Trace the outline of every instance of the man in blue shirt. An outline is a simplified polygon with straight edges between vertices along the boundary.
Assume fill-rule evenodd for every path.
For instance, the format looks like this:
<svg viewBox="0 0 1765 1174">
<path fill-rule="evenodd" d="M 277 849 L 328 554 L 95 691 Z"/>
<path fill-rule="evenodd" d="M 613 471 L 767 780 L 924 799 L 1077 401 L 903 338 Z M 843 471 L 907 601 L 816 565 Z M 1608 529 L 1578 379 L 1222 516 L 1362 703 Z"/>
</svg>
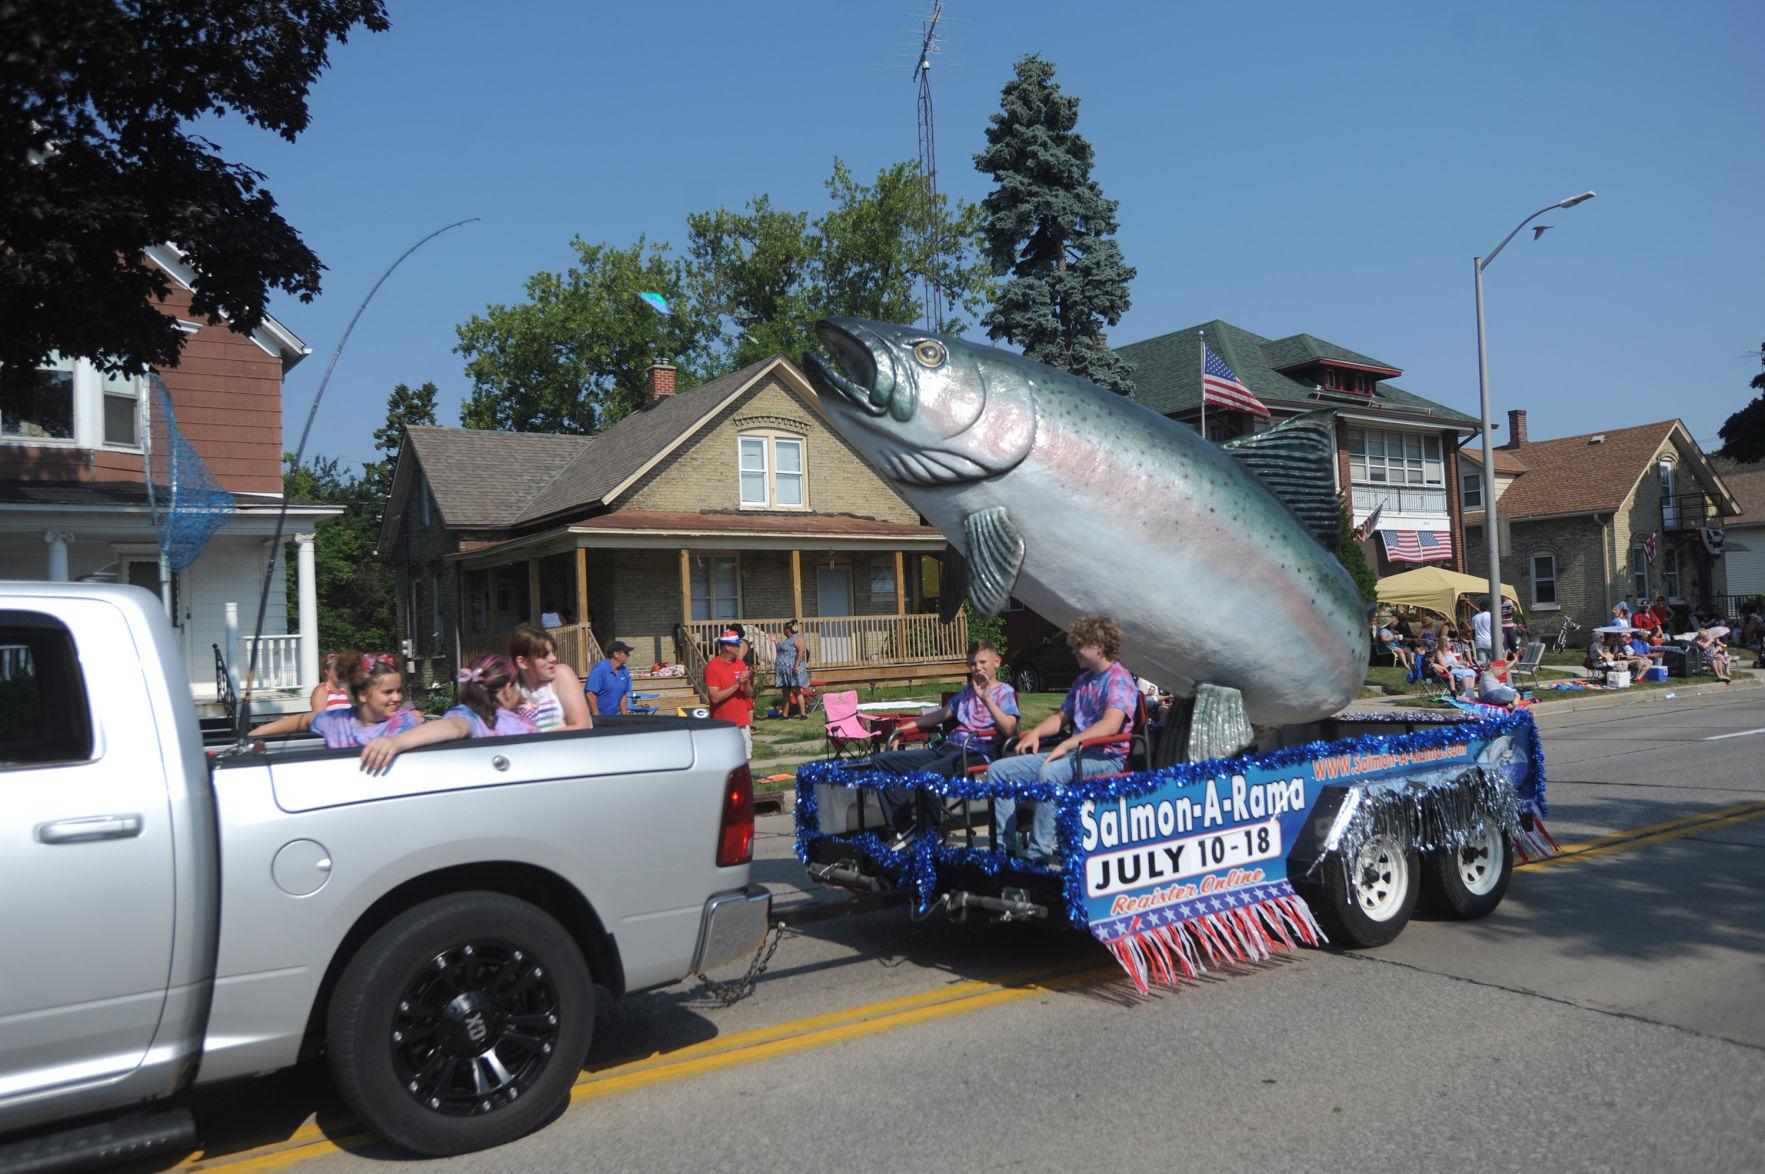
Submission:
<svg viewBox="0 0 1765 1174">
<path fill-rule="evenodd" d="M 607 656 L 592 667 L 585 688 L 589 707 L 593 715 L 628 714 L 631 691 L 630 674 L 626 666 L 632 648 L 622 641 L 614 640 L 606 647 Z"/>
<path fill-rule="evenodd" d="M 986 782 L 1067 784 L 1081 773 L 1087 777 L 1122 772 L 1126 753 L 1123 743 L 1081 748 L 1081 737 L 1132 735 L 1139 694 L 1132 675 L 1117 659 L 1124 637 L 1118 624 L 1106 615 L 1076 617 L 1068 626 L 1067 639 L 1081 672 L 1059 710 L 1018 738 L 1018 754 L 993 763 L 986 776 Z M 1052 862 L 1056 804 L 995 797 L 994 812 L 1001 848 L 1016 856 L 1021 809 L 1029 807 L 1028 861 L 1041 866 Z M 1042 753 L 1041 741 L 1058 735 L 1063 716 L 1071 719 L 1075 733 Z"/>
</svg>

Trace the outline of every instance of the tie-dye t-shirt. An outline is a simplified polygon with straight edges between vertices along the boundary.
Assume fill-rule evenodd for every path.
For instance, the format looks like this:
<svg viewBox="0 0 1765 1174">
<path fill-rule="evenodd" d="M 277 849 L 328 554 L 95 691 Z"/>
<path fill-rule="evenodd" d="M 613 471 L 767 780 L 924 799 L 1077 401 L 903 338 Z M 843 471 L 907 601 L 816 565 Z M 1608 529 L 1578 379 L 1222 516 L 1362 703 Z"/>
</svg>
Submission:
<svg viewBox="0 0 1765 1174">
<path fill-rule="evenodd" d="M 1063 702 L 1062 711 L 1072 719 L 1075 731 L 1082 734 L 1101 719 L 1108 709 L 1115 708 L 1124 712 L 1125 719 L 1119 734 L 1125 737 L 1133 732 L 1134 717 L 1137 711 L 1138 691 L 1132 674 L 1119 662 L 1112 662 L 1103 672 L 1086 671 L 1079 676 Z M 1102 753 L 1120 764 L 1126 757 L 1125 743 L 1101 747 L 1089 748 L 1087 752 Z"/>
<path fill-rule="evenodd" d="M 420 726 L 423 718 L 416 711 L 402 708 L 385 721 L 369 725 L 359 724 L 352 709 L 331 709 L 314 718 L 311 724 L 310 731 L 323 738 L 327 746 L 334 749 L 364 746 L 375 738 L 399 733 Z"/>
<path fill-rule="evenodd" d="M 457 705 L 444 712 L 444 717 L 457 718 L 467 721 L 470 727 L 470 738 L 481 738 L 535 733 L 540 731 L 531 719 L 514 710 L 498 709 L 494 727 L 487 725 L 469 706 Z"/>
</svg>

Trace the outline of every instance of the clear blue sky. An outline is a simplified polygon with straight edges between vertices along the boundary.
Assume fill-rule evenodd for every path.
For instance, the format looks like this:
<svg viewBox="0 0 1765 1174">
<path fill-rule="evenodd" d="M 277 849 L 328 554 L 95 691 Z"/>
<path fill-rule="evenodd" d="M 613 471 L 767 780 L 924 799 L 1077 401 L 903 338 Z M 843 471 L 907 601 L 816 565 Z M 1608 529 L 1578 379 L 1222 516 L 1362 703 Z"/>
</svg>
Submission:
<svg viewBox="0 0 1765 1174">
<path fill-rule="evenodd" d="M 1271 337 L 1306 331 L 1392 362 L 1410 391 L 1476 413 L 1471 261 L 1537 207 L 1592 187 L 1597 200 L 1541 219 L 1557 227 L 1537 243 L 1517 237 L 1485 278 L 1495 412 L 1527 407 L 1533 439 L 1680 416 L 1703 442 L 1747 399 L 1765 329 L 1765 140 L 1764 4 L 1732 0 L 1664 7 L 1634 2 L 1262 3 L 1232 5 L 949 1 L 947 62 L 933 71 L 942 188 L 973 201 L 988 191 L 971 160 L 1016 57 L 1034 50 L 1054 60 L 1062 87 L 1082 98 L 1080 131 L 1096 145 L 1098 181 L 1120 203 L 1121 245 L 1139 274 L 1114 343 L 1132 342 L 1217 316 Z M 315 350 L 289 378 L 285 404 L 290 449 L 340 331 L 377 274 L 425 230 L 468 215 L 483 218 L 419 251 L 383 288 L 345 351 L 321 409 L 313 449 L 353 461 L 367 459 L 393 383 L 433 380 L 443 389 L 441 423 L 453 424 L 466 387 L 453 326 L 490 303 L 514 301 L 530 273 L 567 266 L 569 239 L 684 241 L 684 215 L 767 192 L 782 206 L 819 209 L 835 154 L 863 175 L 916 153 L 909 5 L 683 3 L 639 5 L 392 0 L 390 32 L 352 40 L 313 89 L 313 126 L 292 146 L 233 122 L 208 128 L 232 156 L 264 169 L 284 212 L 329 267 L 323 297 L 308 306 L 284 297 L 272 311 Z"/>
</svg>

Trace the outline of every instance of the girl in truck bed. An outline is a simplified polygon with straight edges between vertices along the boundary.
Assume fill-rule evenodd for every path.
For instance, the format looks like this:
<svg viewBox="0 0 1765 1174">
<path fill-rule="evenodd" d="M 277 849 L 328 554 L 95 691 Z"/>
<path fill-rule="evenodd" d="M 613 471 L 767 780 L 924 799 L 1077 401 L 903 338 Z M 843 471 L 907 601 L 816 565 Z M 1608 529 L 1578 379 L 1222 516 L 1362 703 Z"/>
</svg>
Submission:
<svg viewBox="0 0 1765 1174">
<path fill-rule="evenodd" d="M 346 689 L 351 704 L 322 711 L 286 715 L 252 729 L 251 738 L 309 731 L 323 738 L 327 746 L 335 749 L 365 746 L 374 739 L 414 729 L 422 724 L 421 714 L 403 707 L 403 676 L 393 661 L 350 650 L 338 655 L 332 670 L 336 682 Z"/>
</svg>

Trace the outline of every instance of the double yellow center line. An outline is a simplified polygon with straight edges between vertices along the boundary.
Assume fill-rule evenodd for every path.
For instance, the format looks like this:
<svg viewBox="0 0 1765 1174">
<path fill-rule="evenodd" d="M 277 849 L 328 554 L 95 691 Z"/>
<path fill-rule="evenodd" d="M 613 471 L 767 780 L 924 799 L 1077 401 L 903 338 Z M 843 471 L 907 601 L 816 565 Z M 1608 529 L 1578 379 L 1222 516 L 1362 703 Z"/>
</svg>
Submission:
<svg viewBox="0 0 1765 1174">
<path fill-rule="evenodd" d="M 1082 959 L 983 981 L 960 981 L 926 991 L 722 1036 L 672 1051 L 628 1059 L 582 1073 L 570 1092 L 572 1104 L 772 1058 L 802 1052 L 870 1035 L 1007 1004 L 1039 995 L 1123 979 L 1118 965 Z M 196 1171 L 225 1168 L 236 1173 L 279 1170 L 312 1158 L 373 1143 L 372 1136 L 347 1119 L 324 1128 L 310 1122 L 278 1141 L 230 1154 L 192 1155 L 174 1169 Z M 1564 846 L 1555 857 L 1516 866 L 1528 871 L 1594 858 L 1765 817 L 1765 802 L 1751 802 L 1691 815 Z"/>
</svg>

